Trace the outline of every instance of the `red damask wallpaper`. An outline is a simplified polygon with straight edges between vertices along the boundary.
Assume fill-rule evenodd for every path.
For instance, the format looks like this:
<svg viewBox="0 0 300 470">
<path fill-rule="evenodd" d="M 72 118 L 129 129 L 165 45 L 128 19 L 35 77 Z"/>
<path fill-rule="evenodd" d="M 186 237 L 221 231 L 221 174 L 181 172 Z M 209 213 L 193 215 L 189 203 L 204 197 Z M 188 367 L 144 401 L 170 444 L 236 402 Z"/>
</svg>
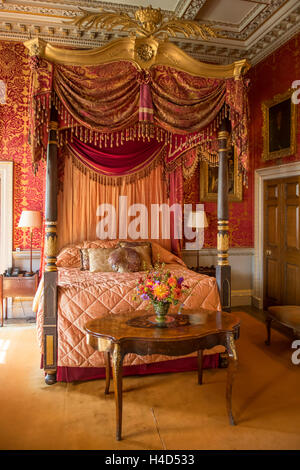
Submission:
<svg viewBox="0 0 300 470">
<path fill-rule="evenodd" d="M 248 188 L 244 188 L 243 201 L 230 203 L 230 247 L 254 247 L 254 171 L 259 168 L 291 162 L 300 159 L 300 105 L 298 105 L 298 116 L 297 149 L 296 154 L 291 156 L 266 162 L 262 160 L 263 144 L 262 128 L 263 128 L 262 102 L 271 99 L 276 95 L 283 93 L 289 89 L 294 80 L 300 80 L 300 33 L 293 38 L 260 63 L 250 69 L 248 75 L 250 79 L 249 101 L 250 113 L 249 131 L 250 149 L 248 184 Z M 217 225 L 217 203 L 204 203 L 210 226 L 205 230 L 205 239 L 204 248 L 216 247 Z M 185 203 L 200 202 L 199 174 L 198 170 L 191 180 L 185 183 Z"/>
<path fill-rule="evenodd" d="M 229 218 L 230 246 L 237 247 L 251 247 L 253 244 L 253 234 L 252 219 L 249 215 L 252 211 L 252 180 L 250 177 L 249 181 L 248 188 L 243 188 L 243 202 L 229 202 Z M 203 248 L 212 248 L 216 247 L 217 233 L 217 202 L 202 202 L 200 199 L 200 185 L 199 170 L 196 170 L 193 177 L 189 180 L 185 180 L 184 191 L 185 195 L 184 200 L 185 204 L 199 203 L 203 203 L 206 214 L 208 219 L 209 227 L 205 229 L 204 240 L 204 244 Z"/>
<path fill-rule="evenodd" d="M 261 106 L 263 102 L 272 99 L 275 95 L 284 93 L 290 88 L 294 80 L 300 80 L 300 33 L 278 49 L 264 60 L 248 71 L 251 84 L 249 92 L 250 110 L 250 157 L 252 161 L 252 170 L 269 166 L 282 164 L 294 161 L 300 159 L 300 122 L 299 115 L 300 105 L 297 106 L 298 110 L 298 115 L 297 150 L 295 155 L 275 160 L 263 161 L 261 157 L 263 150 L 263 139 L 262 135 L 263 117 Z"/>
<path fill-rule="evenodd" d="M 18 247 L 25 249 L 29 247 L 29 240 L 22 229 L 17 228 L 20 215 L 23 209 L 43 210 L 44 178 L 44 166 L 40 167 L 37 176 L 33 175 L 31 164 L 31 151 L 27 142 L 28 120 L 27 116 L 30 73 L 26 49 L 21 43 L 2 41 L 0 45 L 0 79 L 6 83 L 7 89 L 7 99 L 5 105 L 0 105 L 0 160 L 14 161 L 14 249 Z M 249 95 L 250 113 L 250 166 L 248 188 L 243 189 L 243 202 L 230 202 L 230 227 L 231 247 L 252 247 L 254 235 L 254 200 L 253 185 L 255 169 L 266 166 L 280 164 L 300 159 L 300 105 L 298 111 L 298 149 L 295 155 L 281 159 L 265 162 L 261 158 L 263 146 L 261 103 L 277 94 L 286 91 L 294 80 L 300 80 L 300 33 L 249 71 L 249 77 L 251 82 Z M 217 203 L 204 203 L 209 220 L 209 228 L 205 229 L 205 248 L 216 247 L 217 223 Z M 196 171 L 193 177 L 185 183 L 185 203 L 200 203 L 199 171 Z M 41 230 L 35 230 L 34 237 L 34 248 L 40 248 Z"/>
<path fill-rule="evenodd" d="M 23 250 L 29 248 L 29 234 L 24 230 L 17 227 L 22 210 L 42 210 L 43 206 L 44 180 L 44 165 L 40 169 L 35 177 L 32 171 L 32 165 L 31 150 L 28 144 L 28 104 L 30 72 L 26 50 L 22 43 L 0 41 L 0 79 L 6 83 L 6 104 L 0 105 L 0 160 L 14 161 L 14 249 L 19 248 Z M 41 230 L 34 228 L 33 237 L 33 248 L 39 249 L 41 240 Z"/>
</svg>

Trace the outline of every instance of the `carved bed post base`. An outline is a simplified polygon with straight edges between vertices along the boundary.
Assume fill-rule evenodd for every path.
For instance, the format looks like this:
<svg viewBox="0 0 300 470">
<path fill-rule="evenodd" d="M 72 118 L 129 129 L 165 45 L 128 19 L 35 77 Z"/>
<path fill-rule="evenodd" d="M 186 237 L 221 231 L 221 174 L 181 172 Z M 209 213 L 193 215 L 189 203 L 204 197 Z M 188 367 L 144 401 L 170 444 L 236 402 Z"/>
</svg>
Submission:
<svg viewBox="0 0 300 470">
<path fill-rule="evenodd" d="M 45 383 L 48 385 L 52 385 L 56 383 L 56 370 L 54 371 L 47 371 L 46 375 L 45 376 Z"/>
<path fill-rule="evenodd" d="M 222 310 L 229 312 L 231 311 L 231 266 L 227 265 L 216 265 L 216 278 L 219 289 L 221 303 L 222 305 Z"/>
</svg>

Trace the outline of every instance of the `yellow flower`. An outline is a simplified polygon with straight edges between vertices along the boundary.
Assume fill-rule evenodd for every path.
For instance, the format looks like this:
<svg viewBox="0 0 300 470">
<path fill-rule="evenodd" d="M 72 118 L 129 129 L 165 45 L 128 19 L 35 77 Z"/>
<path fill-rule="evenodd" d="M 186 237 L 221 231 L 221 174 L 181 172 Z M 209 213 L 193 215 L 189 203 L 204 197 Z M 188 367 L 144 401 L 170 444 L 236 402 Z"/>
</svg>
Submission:
<svg viewBox="0 0 300 470">
<path fill-rule="evenodd" d="M 162 300 L 169 296 L 169 290 L 168 286 L 161 284 L 156 284 L 153 290 L 154 295 L 156 296 L 158 300 Z"/>
</svg>

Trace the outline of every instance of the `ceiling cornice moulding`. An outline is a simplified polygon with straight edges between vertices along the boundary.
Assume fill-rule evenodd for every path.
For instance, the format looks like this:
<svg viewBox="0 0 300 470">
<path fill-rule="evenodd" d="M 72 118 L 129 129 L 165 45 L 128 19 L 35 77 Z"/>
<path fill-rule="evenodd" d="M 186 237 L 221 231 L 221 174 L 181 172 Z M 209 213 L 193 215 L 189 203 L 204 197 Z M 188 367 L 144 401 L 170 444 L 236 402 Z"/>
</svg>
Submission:
<svg viewBox="0 0 300 470">
<path fill-rule="evenodd" d="M 242 19 L 239 28 L 246 24 L 242 32 L 226 30 L 227 35 L 217 38 L 212 38 L 208 41 L 182 37 L 170 40 L 181 48 L 195 59 L 225 65 L 237 60 L 246 58 L 253 65 L 262 60 L 300 31 L 300 0 L 252 0 L 258 15 L 253 14 L 253 9 Z M 6 40 L 24 41 L 38 36 L 48 42 L 60 45 L 89 48 L 100 47 L 114 39 L 127 36 L 128 32 L 114 31 L 108 32 L 95 30 L 85 31 L 78 31 L 74 26 L 70 26 L 63 22 L 78 16 L 78 6 L 99 9 L 99 5 L 109 8 L 120 8 L 120 11 L 129 11 L 134 14 L 139 7 L 118 4 L 110 2 L 71 0 L 65 0 L 61 3 L 57 0 L 41 1 L 0 0 L 0 38 Z M 193 20 L 198 11 L 206 4 L 208 0 L 181 0 L 177 2 L 173 12 L 162 10 L 162 12 L 169 14 L 175 14 L 183 19 Z M 208 22 L 213 28 L 218 22 Z"/>
</svg>

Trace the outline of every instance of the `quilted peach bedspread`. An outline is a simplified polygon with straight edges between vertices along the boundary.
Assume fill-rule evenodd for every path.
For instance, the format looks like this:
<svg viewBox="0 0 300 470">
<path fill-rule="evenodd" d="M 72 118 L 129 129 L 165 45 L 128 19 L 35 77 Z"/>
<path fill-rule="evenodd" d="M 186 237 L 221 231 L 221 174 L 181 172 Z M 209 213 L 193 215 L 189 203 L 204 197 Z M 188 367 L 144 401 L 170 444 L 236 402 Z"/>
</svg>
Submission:
<svg viewBox="0 0 300 470">
<path fill-rule="evenodd" d="M 92 273 L 88 271 L 82 271 L 78 268 L 58 268 L 58 366 L 79 367 L 104 367 L 104 355 L 96 351 L 87 344 L 84 326 L 90 320 L 105 314 L 115 315 L 131 310 L 145 309 L 148 305 L 147 301 L 135 302 L 132 298 L 137 281 L 144 273 Z M 221 310 L 220 301 L 215 278 L 198 274 L 179 264 L 169 264 L 165 266 L 175 275 L 184 277 L 184 283 L 190 287 L 190 291 L 183 300 L 185 309 L 202 307 L 211 310 Z M 162 361 L 172 358 L 166 356 L 154 355 L 141 357 L 130 353 L 124 357 L 124 365 L 134 365 Z M 37 329 L 39 345 L 42 353 L 43 301 L 43 282 L 42 280 L 38 290 L 39 296 L 37 311 Z M 177 311 L 179 306 L 173 306 L 170 311 Z M 215 353 L 219 350 L 214 348 L 208 353 Z"/>
</svg>

